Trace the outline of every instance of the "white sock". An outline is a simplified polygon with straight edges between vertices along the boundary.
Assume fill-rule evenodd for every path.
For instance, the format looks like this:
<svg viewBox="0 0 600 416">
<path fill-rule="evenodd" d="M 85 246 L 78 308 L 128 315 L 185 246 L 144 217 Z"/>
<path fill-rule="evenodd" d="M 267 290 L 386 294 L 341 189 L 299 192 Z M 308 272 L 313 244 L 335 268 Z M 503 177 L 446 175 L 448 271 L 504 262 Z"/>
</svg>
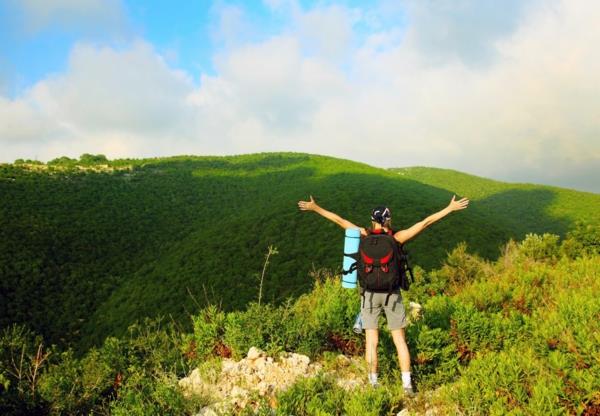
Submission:
<svg viewBox="0 0 600 416">
<path fill-rule="evenodd" d="M 409 372 L 402 372 L 402 376 L 403 388 L 412 388 L 411 379 L 411 373 Z"/>
<path fill-rule="evenodd" d="M 372 384 L 377 384 L 378 382 L 378 373 L 370 373 L 368 374 L 369 382 Z"/>
</svg>

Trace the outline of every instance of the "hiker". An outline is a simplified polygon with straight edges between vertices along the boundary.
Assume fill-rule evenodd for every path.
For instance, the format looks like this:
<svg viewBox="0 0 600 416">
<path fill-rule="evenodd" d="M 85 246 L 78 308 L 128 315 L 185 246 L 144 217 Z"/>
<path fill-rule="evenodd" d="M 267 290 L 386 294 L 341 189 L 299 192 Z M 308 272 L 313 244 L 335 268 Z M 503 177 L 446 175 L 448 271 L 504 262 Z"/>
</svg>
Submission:
<svg viewBox="0 0 600 416">
<path fill-rule="evenodd" d="M 360 315 L 366 338 L 366 360 L 368 368 L 368 378 L 372 386 L 378 386 L 378 362 L 377 358 L 378 332 L 378 318 L 383 308 L 385 312 L 388 326 L 396 348 L 402 375 L 403 388 L 406 395 L 414 395 L 412 386 L 410 368 L 410 355 L 405 339 L 406 315 L 399 288 L 395 288 L 395 292 L 390 294 L 365 291 L 362 299 L 369 299 L 369 302 L 361 302 L 361 310 Z M 361 238 L 367 237 L 371 232 L 378 233 L 389 233 L 401 245 L 414 238 L 429 226 L 443 218 L 452 212 L 467 208 L 469 201 L 466 197 L 457 201 L 454 195 L 448 206 L 406 229 L 394 232 L 391 227 L 391 211 L 385 206 L 375 208 L 371 214 L 371 226 L 369 230 L 359 227 L 338 215 L 319 206 L 311 195 L 309 201 L 298 201 L 298 208 L 303 211 L 313 211 L 345 229 L 353 228 L 360 230 Z"/>
</svg>

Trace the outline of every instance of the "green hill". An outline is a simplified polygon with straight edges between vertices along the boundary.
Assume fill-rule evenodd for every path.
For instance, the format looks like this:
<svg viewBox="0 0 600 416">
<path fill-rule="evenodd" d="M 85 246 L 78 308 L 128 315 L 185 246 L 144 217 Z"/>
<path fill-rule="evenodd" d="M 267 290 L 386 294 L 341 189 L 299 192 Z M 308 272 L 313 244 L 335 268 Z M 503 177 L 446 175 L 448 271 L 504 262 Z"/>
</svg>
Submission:
<svg viewBox="0 0 600 416">
<path fill-rule="evenodd" d="M 468 210 L 451 215 L 408 246 L 414 262 L 427 269 L 437 267 L 450 249 L 464 240 L 473 251 L 486 258 L 497 258 L 501 244 L 512 238 L 521 238 L 528 232 L 565 234 L 578 220 L 599 223 L 600 195 L 542 186 L 502 184 L 453 172 L 413 168 L 402 174 L 350 161 L 307 154 L 282 153 L 219 157 L 183 157 L 109 161 L 100 156 L 85 155 L 78 161 L 62 158 L 45 164 L 24 162 L 0 166 L 0 328 L 13 323 L 25 323 L 54 343 L 77 343 L 82 348 L 102 341 L 107 335 L 123 333 L 131 322 L 147 316 L 170 315 L 178 322 L 208 303 L 220 303 L 225 310 L 238 310 L 257 298 L 257 274 L 261 271 L 268 245 L 275 245 L 280 253 L 271 259 L 262 298 L 275 303 L 308 291 L 312 283 L 308 272 L 314 268 L 340 269 L 343 244 L 343 231 L 315 214 L 298 212 L 296 202 L 311 195 L 323 206 L 362 226 L 368 225 L 370 208 L 383 203 L 392 208 L 395 228 L 403 228 L 444 207 L 454 193 L 471 197 L 473 201 Z"/>
<path fill-rule="evenodd" d="M 485 200 L 486 204 L 496 211 L 498 217 L 509 223 L 511 227 L 520 232 L 529 232 L 521 228 L 531 225 L 529 221 L 524 219 L 536 213 L 536 208 L 541 208 L 548 217 L 555 218 L 573 218 L 574 215 L 596 224 L 600 219 L 599 207 L 600 195 L 596 194 L 549 186 L 530 184 L 511 183 L 496 181 L 452 170 L 427 167 L 408 167 L 404 168 L 389 169 L 404 178 L 417 181 L 424 184 L 468 196 L 475 201 Z M 554 226 L 551 224 L 546 224 L 549 230 Z"/>
</svg>

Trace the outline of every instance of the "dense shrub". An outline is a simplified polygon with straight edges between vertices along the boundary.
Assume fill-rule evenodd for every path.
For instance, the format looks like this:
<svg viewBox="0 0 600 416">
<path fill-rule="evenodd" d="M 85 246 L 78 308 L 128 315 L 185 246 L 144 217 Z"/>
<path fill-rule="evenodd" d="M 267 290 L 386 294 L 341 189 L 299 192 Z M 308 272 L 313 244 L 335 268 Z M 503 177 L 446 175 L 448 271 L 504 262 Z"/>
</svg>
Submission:
<svg viewBox="0 0 600 416">
<path fill-rule="evenodd" d="M 204 309 L 197 315 L 191 317 L 193 324 L 193 333 L 189 335 L 184 336 L 184 354 L 188 354 L 188 358 L 202 360 L 218 352 L 217 350 L 222 344 L 223 337 L 225 330 L 225 313 L 213 304 Z"/>
<path fill-rule="evenodd" d="M 364 416 L 374 416 L 396 414 L 404 406 L 402 388 L 399 382 L 374 389 L 368 386 L 346 391 L 339 387 L 334 377 L 322 374 L 312 379 L 301 379 L 290 388 L 277 396 L 277 404 L 276 415 L 316 415 L 323 416 L 327 415 Z"/>
<path fill-rule="evenodd" d="M 336 276 L 323 277 L 325 273 L 321 272 L 314 275 L 314 283 L 313 290 L 309 293 L 300 297 L 292 306 L 293 320 L 296 324 L 298 332 L 289 336 L 292 341 L 289 345 L 299 349 L 313 357 L 324 350 L 331 349 L 340 350 L 346 353 L 357 353 L 362 347 L 362 337 L 358 338 L 351 330 L 356 316 L 360 310 L 360 298 L 357 290 L 345 289 L 340 285 L 340 277 Z"/>
<path fill-rule="evenodd" d="M 131 373 L 129 381 L 120 389 L 118 400 L 111 402 L 110 415 L 119 416 L 171 415 L 175 416 L 196 414 L 201 408 L 210 402 L 210 398 L 196 396 L 189 398 L 185 398 L 177 384 L 177 380 L 172 373 L 151 377 L 141 372 Z"/>
<path fill-rule="evenodd" d="M 310 416 L 319 415 L 339 415 L 343 414 L 344 408 L 344 402 L 348 396 L 344 390 L 335 384 L 335 379 L 329 376 L 321 375 L 316 377 L 307 379 L 301 379 L 277 397 L 278 401 L 277 414 L 280 415 Z"/>
<path fill-rule="evenodd" d="M 87 353 L 83 359 L 75 359 L 71 350 L 61 354 L 59 363 L 48 370 L 42 378 L 40 385 L 41 394 L 50 404 L 50 410 L 52 414 L 84 414 L 89 413 L 93 410 L 97 411 L 106 410 L 108 401 L 114 398 L 114 389 L 116 373 L 112 367 L 114 363 L 109 360 L 109 356 L 101 350 L 93 349 Z"/>
<path fill-rule="evenodd" d="M 441 278 L 445 280 L 450 288 L 455 290 L 479 279 L 484 276 L 486 270 L 484 266 L 485 262 L 478 256 L 468 252 L 466 243 L 460 243 L 449 253 L 442 267 L 438 272 L 437 280 Z"/>
<path fill-rule="evenodd" d="M 251 303 L 245 311 L 237 311 L 228 313 L 225 319 L 225 325 L 224 342 L 231 350 L 234 357 L 238 359 L 244 356 L 251 347 L 254 346 L 274 354 L 282 350 L 282 347 L 285 341 L 282 337 L 282 330 L 286 319 L 285 308 L 279 308 L 269 304 L 265 304 Z"/>
<path fill-rule="evenodd" d="M 546 233 L 542 235 L 534 234 L 527 234 L 524 240 L 519 245 L 520 251 L 523 256 L 539 261 L 542 260 L 555 260 L 559 257 L 560 248 L 558 242 L 560 236 L 553 234 Z"/>
<path fill-rule="evenodd" d="M 224 327 L 223 342 L 237 358 L 243 356 L 252 345 L 273 354 L 285 350 L 303 353 L 313 357 L 326 350 L 332 349 L 350 353 L 357 353 L 362 348 L 363 342 L 352 331 L 352 325 L 360 307 L 360 302 L 357 291 L 342 288 L 337 277 L 330 276 L 326 277 L 321 273 L 316 277 L 313 289 L 310 293 L 301 296 L 294 302 L 287 302 L 280 306 L 251 303 L 245 311 L 237 311 L 228 313 L 225 318 Z M 198 323 L 204 322 L 203 318 L 193 318 L 196 326 L 209 332 L 206 339 L 211 339 L 212 333 L 208 325 Z"/>
<path fill-rule="evenodd" d="M 423 321 L 409 327 L 407 331 L 408 342 L 411 355 L 412 369 L 416 383 L 418 384 L 420 389 L 432 388 L 441 384 L 452 381 L 457 374 L 459 363 L 459 357 L 457 353 L 457 348 L 452 339 L 448 331 L 440 328 L 429 328 Z"/>
<path fill-rule="evenodd" d="M 577 222 L 576 227 L 567 233 L 567 237 L 563 242 L 561 249 L 563 253 L 571 258 L 576 258 L 585 255 L 600 255 L 600 225 L 582 222 Z"/>
</svg>

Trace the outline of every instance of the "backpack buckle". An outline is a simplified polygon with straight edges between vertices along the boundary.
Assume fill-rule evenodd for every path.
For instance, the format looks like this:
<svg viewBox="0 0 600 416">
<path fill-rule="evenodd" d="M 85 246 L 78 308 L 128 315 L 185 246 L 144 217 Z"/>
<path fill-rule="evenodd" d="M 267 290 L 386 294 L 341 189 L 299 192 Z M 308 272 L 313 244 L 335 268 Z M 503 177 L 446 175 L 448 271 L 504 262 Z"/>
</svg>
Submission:
<svg viewBox="0 0 600 416">
<path fill-rule="evenodd" d="M 365 273 L 368 274 L 372 272 L 373 270 L 373 265 L 369 264 L 366 264 L 365 267 Z"/>
</svg>

